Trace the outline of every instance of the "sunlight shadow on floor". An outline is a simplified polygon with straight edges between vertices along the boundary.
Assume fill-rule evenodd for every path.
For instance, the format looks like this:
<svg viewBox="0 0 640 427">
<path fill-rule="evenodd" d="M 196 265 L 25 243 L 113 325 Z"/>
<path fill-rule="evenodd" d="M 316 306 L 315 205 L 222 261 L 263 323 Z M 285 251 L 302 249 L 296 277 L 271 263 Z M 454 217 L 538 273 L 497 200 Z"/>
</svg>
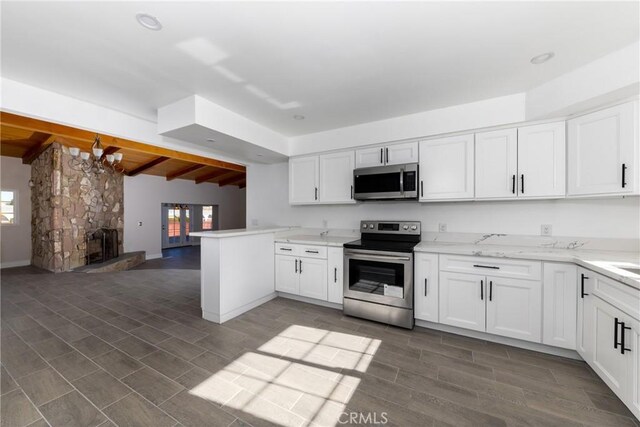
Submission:
<svg viewBox="0 0 640 427">
<path fill-rule="evenodd" d="M 238 410 L 257 418 L 281 425 L 307 425 L 312 423 L 320 425 L 336 425 L 348 402 L 360 382 L 360 375 L 366 371 L 380 344 L 380 340 L 357 335 L 331 331 L 306 326 L 292 325 L 262 345 L 255 351 L 248 351 L 216 373 L 190 390 L 191 394 L 228 408 Z"/>
</svg>

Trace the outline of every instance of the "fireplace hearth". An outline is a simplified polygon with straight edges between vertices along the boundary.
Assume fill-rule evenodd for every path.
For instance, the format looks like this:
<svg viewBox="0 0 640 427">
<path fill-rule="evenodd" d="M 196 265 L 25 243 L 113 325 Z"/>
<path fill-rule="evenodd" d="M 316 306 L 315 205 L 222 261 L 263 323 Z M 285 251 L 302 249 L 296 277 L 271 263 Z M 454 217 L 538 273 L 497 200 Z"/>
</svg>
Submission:
<svg viewBox="0 0 640 427">
<path fill-rule="evenodd" d="M 103 263 L 119 256 L 118 241 L 118 229 L 101 228 L 86 234 L 86 264 Z"/>
</svg>

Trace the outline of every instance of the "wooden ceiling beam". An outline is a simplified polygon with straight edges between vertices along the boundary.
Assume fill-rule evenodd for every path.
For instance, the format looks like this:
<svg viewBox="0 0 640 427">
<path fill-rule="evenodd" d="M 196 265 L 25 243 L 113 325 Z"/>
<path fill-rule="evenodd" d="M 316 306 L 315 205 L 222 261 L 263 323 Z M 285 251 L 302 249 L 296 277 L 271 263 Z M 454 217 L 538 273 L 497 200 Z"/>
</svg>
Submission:
<svg viewBox="0 0 640 427">
<path fill-rule="evenodd" d="M 31 147 L 26 151 L 22 157 L 22 164 L 30 164 L 38 157 L 56 140 L 56 136 L 54 135 L 37 132 L 36 131 L 30 140 L 34 141 L 35 139 L 36 144 Z"/>
<path fill-rule="evenodd" d="M 223 179 L 218 182 L 218 184 L 220 187 L 233 184 L 237 184 L 242 181 L 246 179 L 246 178 L 245 174 L 239 174 L 237 175 L 231 176 L 227 178 Z"/>
<path fill-rule="evenodd" d="M 239 189 L 245 188 L 246 186 L 246 180 L 241 182 L 238 185 Z"/>
<path fill-rule="evenodd" d="M 197 163 L 231 171 L 246 172 L 245 166 L 210 158 L 186 153 L 175 150 L 137 142 L 134 141 L 101 134 L 101 141 L 105 147 L 113 146 L 122 149 L 130 150 L 184 161 L 192 163 Z M 0 112 L 0 125 L 50 134 L 76 140 L 93 143 L 95 136 L 94 132 L 84 130 L 9 113 Z"/>
<path fill-rule="evenodd" d="M 198 164 L 194 164 L 170 173 L 166 175 L 166 180 L 169 181 L 173 180 L 187 174 L 195 171 L 204 167 L 206 166 L 204 165 Z"/>
<path fill-rule="evenodd" d="M 206 182 L 210 180 L 227 174 L 228 172 L 227 170 L 223 170 L 220 169 L 213 171 L 195 178 L 195 182 L 196 184 L 200 184 Z"/>
<path fill-rule="evenodd" d="M 113 154 L 120 150 L 120 147 L 110 146 L 109 146 L 105 148 L 103 153 L 103 157 Z"/>
<path fill-rule="evenodd" d="M 127 173 L 128 176 L 135 176 L 165 161 L 169 160 L 169 157 L 160 156 L 150 161 L 139 166 L 128 172 Z"/>
</svg>

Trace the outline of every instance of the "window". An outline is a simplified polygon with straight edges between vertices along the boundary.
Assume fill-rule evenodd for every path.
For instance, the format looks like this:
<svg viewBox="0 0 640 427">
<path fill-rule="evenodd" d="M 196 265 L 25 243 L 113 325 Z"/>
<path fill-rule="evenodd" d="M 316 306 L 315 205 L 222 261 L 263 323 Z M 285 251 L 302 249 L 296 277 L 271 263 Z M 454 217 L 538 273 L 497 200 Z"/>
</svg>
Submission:
<svg viewBox="0 0 640 427">
<path fill-rule="evenodd" d="M 0 198 L 0 212 L 1 224 L 17 224 L 17 191 L 11 190 L 2 190 Z"/>
<path fill-rule="evenodd" d="M 206 206 L 202 206 L 202 230 L 212 230 L 213 228 L 213 206 L 209 205 L 204 205 Z"/>
</svg>

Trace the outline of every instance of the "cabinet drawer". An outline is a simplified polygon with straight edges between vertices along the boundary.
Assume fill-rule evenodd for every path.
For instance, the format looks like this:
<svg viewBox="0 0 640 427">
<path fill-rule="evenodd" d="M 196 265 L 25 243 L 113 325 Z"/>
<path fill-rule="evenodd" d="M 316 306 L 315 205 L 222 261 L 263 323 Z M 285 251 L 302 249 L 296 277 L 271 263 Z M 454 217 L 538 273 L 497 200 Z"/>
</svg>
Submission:
<svg viewBox="0 0 640 427">
<path fill-rule="evenodd" d="M 485 257 L 459 256 L 455 255 L 440 255 L 440 270 L 443 271 L 484 275 L 489 275 L 499 277 L 507 277 L 531 280 L 541 280 L 542 263 L 538 261 L 519 260 Z"/>
<path fill-rule="evenodd" d="M 300 254 L 300 249 L 299 245 L 283 243 L 276 243 L 275 246 L 275 254 L 296 256 Z"/>
<path fill-rule="evenodd" d="M 302 257 L 312 258 L 327 259 L 327 248 L 326 246 L 300 245 L 298 255 Z"/>
<path fill-rule="evenodd" d="M 591 271 L 587 271 L 588 278 L 593 278 L 593 293 L 599 297 L 625 312 L 636 320 L 640 320 L 640 291 L 632 287 L 601 275 Z"/>
</svg>

